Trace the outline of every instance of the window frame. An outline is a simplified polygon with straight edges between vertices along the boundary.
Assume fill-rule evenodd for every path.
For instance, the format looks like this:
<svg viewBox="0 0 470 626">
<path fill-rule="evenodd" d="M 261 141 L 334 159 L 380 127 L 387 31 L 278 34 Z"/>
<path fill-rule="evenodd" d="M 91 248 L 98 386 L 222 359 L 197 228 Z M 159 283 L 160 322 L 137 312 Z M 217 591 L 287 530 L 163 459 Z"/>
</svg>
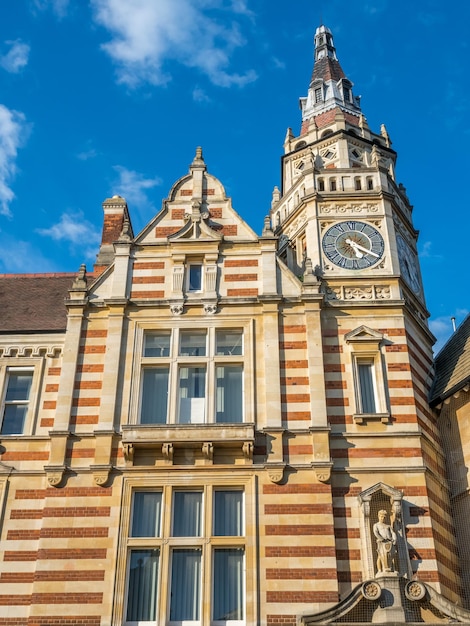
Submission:
<svg viewBox="0 0 470 626">
<path fill-rule="evenodd" d="M 186 288 L 185 290 L 187 294 L 201 294 L 204 290 L 204 270 L 205 266 L 202 261 L 189 261 L 186 265 L 186 277 L 185 284 Z M 200 275 L 199 278 L 199 283 L 198 287 L 191 287 L 191 274 L 192 268 L 197 268 L 195 267 L 199 268 Z"/>
<path fill-rule="evenodd" d="M 205 623 L 214 626 L 244 626 L 249 623 L 254 623 L 257 609 L 255 589 L 257 582 L 255 537 L 247 532 L 253 530 L 247 522 L 250 518 L 250 511 L 255 505 L 255 478 L 246 471 L 234 477 L 233 472 L 226 472 L 214 478 L 211 474 L 199 475 L 196 483 L 188 487 L 187 478 L 170 476 L 157 480 L 153 477 L 133 477 L 124 479 L 123 492 L 123 503 L 119 538 L 114 606 L 112 626 L 148 626 L 160 623 L 170 626 L 200 626 Z M 200 621 L 170 621 L 171 568 L 173 550 L 178 549 L 201 549 L 200 610 Z M 215 579 L 214 557 L 216 549 L 243 549 L 241 591 L 243 620 L 214 620 L 212 616 Z M 158 570 L 156 575 L 157 587 L 155 591 L 156 619 L 149 621 L 127 621 L 128 585 L 132 550 L 154 550 L 159 550 Z M 202 520 L 201 537 L 172 537 L 173 495 L 176 491 L 199 491 L 203 493 Z M 131 537 L 134 493 L 143 492 L 162 492 L 161 521 L 160 535 L 156 537 Z M 213 511 L 216 491 L 237 491 L 242 493 L 242 533 L 237 536 L 215 535 Z"/>
<path fill-rule="evenodd" d="M 44 359 L 40 357 L 37 358 L 5 357 L 0 359 L 0 435 L 2 438 L 7 437 L 15 437 L 32 435 L 35 429 L 39 404 L 40 389 L 40 385 L 43 373 Z M 9 377 L 9 371 L 23 372 L 24 371 L 32 372 L 32 379 L 27 402 L 28 406 L 25 416 L 23 426 L 23 431 L 20 433 L 4 434 L 1 432 L 4 418 Z"/>
<path fill-rule="evenodd" d="M 154 325 L 140 325 L 136 327 L 135 344 L 135 363 L 133 368 L 132 389 L 128 422 L 138 427 L 161 427 L 192 425 L 205 426 L 227 424 L 242 425 L 253 422 L 254 406 L 252 373 L 253 369 L 253 320 L 242 319 L 209 324 L 203 327 L 188 323 L 170 323 L 164 328 Z M 206 368 L 205 376 L 204 413 L 202 421 L 191 421 L 181 424 L 178 420 L 179 386 L 180 372 L 183 367 L 195 367 Z M 217 409 L 216 378 L 218 366 L 242 366 L 241 407 L 242 418 L 237 421 L 217 421 Z M 144 395 L 144 370 L 160 368 L 169 368 L 167 392 L 168 396 L 166 422 L 140 422 Z M 242 355 L 216 354 L 217 331 L 240 331 L 243 343 Z M 206 356 L 180 355 L 180 338 L 184 332 L 206 332 Z M 161 333 L 171 330 L 170 352 L 168 356 L 144 356 L 145 336 L 154 333 Z M 214 389 L 214 394 L 208 391 Z"/>
<path fill-rule="evenodd" d="M 383 339 L 383 334 L 363 326 L 345 335 L 345 340 L 350 348 L 350 353 L 353 383 L 355 412 L 353 416 L 354 422 L 358 424 L 373 420 L 389 423 L 390 419 L 386 391 L 386 384 L 382 353 L 380 345 Z M 363 399 L 360 380 L 359 367 L 363 364 L 368 364 L 372 366 L 371 372 L 375 406 L 375 412 L 364 412 L 363 407 Z"/>
</svg>

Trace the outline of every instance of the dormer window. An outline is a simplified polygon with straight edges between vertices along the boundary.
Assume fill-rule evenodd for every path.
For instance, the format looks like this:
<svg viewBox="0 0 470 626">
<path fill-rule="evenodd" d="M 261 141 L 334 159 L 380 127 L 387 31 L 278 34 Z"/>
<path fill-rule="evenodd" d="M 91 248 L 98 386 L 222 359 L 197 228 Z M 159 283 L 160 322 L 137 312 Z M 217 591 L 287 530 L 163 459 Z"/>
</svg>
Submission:
<svg viewBox="0 0 470 626">
<path fill-rule="evenodd" d="M 343 87 L 343 97 L 345 102 L 350 102 L 351 100 L 351 92 L 349 88 L 347 87 Z"/>
<path fill-rule="evenodd" d="M 187 290 L 190 292 L 202 292 L 202 278 L 203 274 L 202 269 L 202 265 L 199 263 L 192 263 L 188 266 L 187 279 Z"/>
<path fill-rule="evenodd" d="M 315 99 L 315 103 L 319 103 L 323 101 L 323 97 L 322 88 L 320 87 L 316 88 L 315 87 L 314 93 Z"/>
</svg>

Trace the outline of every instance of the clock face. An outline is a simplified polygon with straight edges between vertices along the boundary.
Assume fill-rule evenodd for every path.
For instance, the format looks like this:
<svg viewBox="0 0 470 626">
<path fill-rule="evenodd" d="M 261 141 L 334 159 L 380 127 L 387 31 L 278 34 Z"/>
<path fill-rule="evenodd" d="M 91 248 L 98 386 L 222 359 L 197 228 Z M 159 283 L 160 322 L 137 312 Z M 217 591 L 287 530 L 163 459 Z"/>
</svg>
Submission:
<svg viewBox="0 0 470 626">
<path fill-rule="evenodd" d="M 325 254 L 330 261 L 341 268 L 353 270 L 364 269 L 376 264 L 382 257 L 384 253 L 384 241 L 380 233 L 372 226 L 364 222 L 354 221 L 345 221 L 336 224 L 328 229 L 323 237 L 322 243 L 322 247 Z"/>
<path fill-rule="evenodd" d="M 415 255 L 403 238 L 399 235 L 397 235 L 396 240 L 401 272 L 404 278 L 414 292 L 416 293 L 420 293 L 420 284 Z"/>
</svg>

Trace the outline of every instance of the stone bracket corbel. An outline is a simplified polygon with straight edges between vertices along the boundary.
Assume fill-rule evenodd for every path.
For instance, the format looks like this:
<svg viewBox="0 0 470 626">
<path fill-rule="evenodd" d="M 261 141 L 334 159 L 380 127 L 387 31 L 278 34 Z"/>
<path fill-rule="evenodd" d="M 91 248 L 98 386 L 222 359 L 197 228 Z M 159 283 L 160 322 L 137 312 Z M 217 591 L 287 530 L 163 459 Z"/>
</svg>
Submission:
<svg viewBox="0 0 470 626">
<path fill-rule="evenodd" d="M 162 446 L 162 454 L 166 463 L 169 464 L 173 464 L 174 447 L 173 443 L 163 443 Z"/>
<path fill-rule="evenodd" d="M 333 466 L 333 462 L 326 462 L 320 463 L 316 462 L 312 463 L 312 467 L 314 471 L 316 477 L 319 482 L 325 483 L 329 481 L 331 477 L 331 473 Z"/>
<path fill-rule="evenodd" d="M 125 442 L 122 443 L 123 449 L 123 453 L 126 466 L 132 466 L 134 462 L 134 454 L 135 448 L 133 443 Z"/>
<path fill-rule="evenodd" d="M 60 487 L 64 478 L 65 473 L 66 469 L 65 465 L 56 466 L 50 465 L 45 467 L 46 476 L 48 484 L 53 487 Z"/>
<path fill-rule="evenodd" d="M 268 474 L 269 479 L 274 483 L 278 484 L 283 480 L 284 476 L 284 471 L 286 467 L 286 463 L 269 463 L 264 466 Z"/>
<path fill-rule="evenodd" d="M 212 442 L 204 442 L 202 445 L 202 454 L 203 458 L 206 463 L 212 464 L 213 460 L 214 447 Z"/>
<path fill-rule="evenodd" d="M 94 482 L 98 486 L 104 487 L 110 478 L 110 474 L 112 469 L 112 465 L 91 465 L 90 469 L 93 473 Z"/>
<path fill-rule="evenodd" d="M 254 444 L 250 441 L 245 441 L 242 446 L 242 452 L 245 460 L 248 461 L 252 461 L 253 459 Z"/>
</svg>

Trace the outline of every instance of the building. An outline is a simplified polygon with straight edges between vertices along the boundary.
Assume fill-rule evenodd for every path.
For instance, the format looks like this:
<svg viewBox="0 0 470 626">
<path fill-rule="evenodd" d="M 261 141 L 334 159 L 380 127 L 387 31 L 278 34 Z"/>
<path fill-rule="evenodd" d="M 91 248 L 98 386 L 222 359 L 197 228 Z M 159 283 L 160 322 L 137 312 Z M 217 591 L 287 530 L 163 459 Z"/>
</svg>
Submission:
<svg viewBox="0 0 470 626">
<path fill-rule="evenodd" d="M 344 621 L 384 623 L 466 621 L 470 615 L 462 607 L 461 579 L 440 434 L 428 398 L 432 375 L 432 347 L 416 249 L 417 233 L 404 187 L 395 181 L 395 153 L 384 125 L 378 134 L 370 130 L 354 92 L 337 59 L 331 31 L 323 25 L 315 33 L 315 63 L 306 98 L 301 98 L 302 123 L 299 135 L 288 129 L 282 159 L 282 186 L 274 190 L 271 210 L 260 237 L 236 213 L 220 181 L 210 174 L 199 147 L 186 175 L 175 182 L 161 210 L 140 234 L 134 235 L 126 201 L 118 195 L 105 201 L 102 240 L 93 274 L 82 265 L 78 275 L 1 276 L 0 387 L 2 391 L 0 487 L 1 499 L 0 626 L 102 626 L 166 624 L 291 626 Z"/>
<path fill-rule="evenodd" d="M 469 431 L 470 409 L 470 317 L 468 315 L 435 358 L 435 375 L 430 397 L 431 405 L 439 416 L 438 423 L 446 460 L 449 491 L 461 569 L 465 606 L 470 606 L 470 536 L 467 522 L 470 515 L 469 482 L 468 471 L 470 466 Z"/>
</svg>

